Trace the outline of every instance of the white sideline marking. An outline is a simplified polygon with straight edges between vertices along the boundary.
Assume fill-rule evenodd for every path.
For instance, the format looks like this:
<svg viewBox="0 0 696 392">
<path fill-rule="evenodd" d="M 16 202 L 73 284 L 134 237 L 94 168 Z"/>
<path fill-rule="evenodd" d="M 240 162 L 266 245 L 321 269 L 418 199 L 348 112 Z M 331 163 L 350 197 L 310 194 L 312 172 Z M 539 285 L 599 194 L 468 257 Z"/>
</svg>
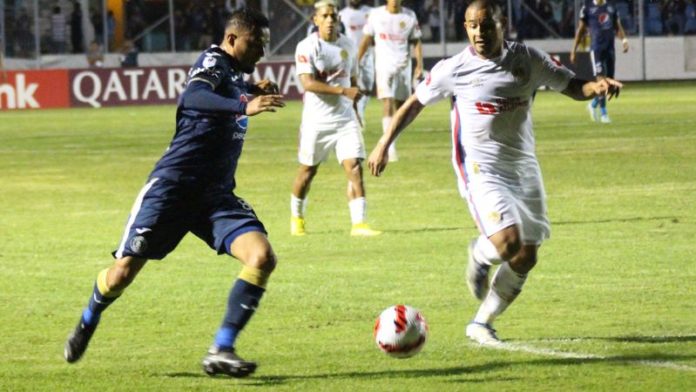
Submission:
<svg viewBox="0 0 696 392">
<path fill-rule="evenodd" d="M 613 358 L 609 356 L 587 353 L 580 353 L 544 348 L 534 347 L 527 344 L 511 343 L 503 343 L 496 345 L 477 345 L 477 347 L 515 352 L 524 352 L 538 355 L 564 358 L 579 359 L 610 360 L 619 363 L 624 363 L 643 366 L 664 368 L 681 371 L 696 372 L 696 367 L 676 363 L 668 361 L 642 360 L 622 360 Z M 565 341 L 574 340 L 585 340 L 583 339 L 568 339 Z"/>
</svg>

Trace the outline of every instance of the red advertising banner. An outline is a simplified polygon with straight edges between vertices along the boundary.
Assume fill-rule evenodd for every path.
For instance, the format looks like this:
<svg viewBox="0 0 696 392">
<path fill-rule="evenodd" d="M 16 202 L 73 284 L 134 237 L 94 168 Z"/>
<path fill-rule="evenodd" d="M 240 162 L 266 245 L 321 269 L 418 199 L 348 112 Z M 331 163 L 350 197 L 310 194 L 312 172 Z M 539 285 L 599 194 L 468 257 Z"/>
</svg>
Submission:
<svg viewBox="0 0 696 392">
<path fill-rule="evenodd" d="M 97 108 L 113 106 L 163 104 L 174 104 L 184 88 L 189 67 L 173 66 L 171 67 L 158 67 L 51 70 L 8 71 L 4 80 L 0 77 L 0 110 L 15 109 L 31 109 L 69 107 L 92 107 Z M 258 64 L 254 73 L 248 76 L 248 81 L 253 82 L 264 79 L 268 79 L 278 84 L 281 92 L 288 99 L 301 99 L 303 90 L 296 74 L 294 62 L 271 62 Z"/>
<path fill-rule="evenodd" d="M 5 78 L 0 73 L 0 110 L 13 109 L 32 109 L 68 107 L 70 102 L 68 86 L 68 72 L 65 70 L 45 70 L 41 71 L 5 71 Z"/>
</svg>

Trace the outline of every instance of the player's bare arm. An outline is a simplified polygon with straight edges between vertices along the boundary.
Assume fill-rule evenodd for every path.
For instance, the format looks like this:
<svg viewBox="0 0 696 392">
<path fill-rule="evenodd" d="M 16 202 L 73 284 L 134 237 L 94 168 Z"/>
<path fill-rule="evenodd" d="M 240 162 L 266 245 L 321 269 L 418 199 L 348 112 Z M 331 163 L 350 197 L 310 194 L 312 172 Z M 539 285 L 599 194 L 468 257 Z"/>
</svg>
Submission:
<svg viewBox="0 0 696 392">
<path fill-rule="evenodd" d="M 312 74 L 300 74 L 300 80 L 305 91 L 321 94 L 344 95 L 354 102 L 360 99 L 362 95 L 359 89 L 354 86 L 350 87 L 332 86 L 326 83 L 316 79 Z"/>
<path fill-rule="evenodd" d="M 358 49 L 358 61 L 362 61 L 362 59 L 369 47 L 374 45 L 374 40 L 373 36 L 369 35 L 364 35 Z"/>
<path fill-rule="evenodd" d="M 602 78 L 596 81 L 588 81 L 576 78 L 572 78 L 565 90 L 562 91 L 562 93 L 576 100 L 586 100 L 591 99 L 597 96 L 605 96 L 609 99 L 615 96 L 618 97 L 620 90 L 624 85 L 620 82 L 610 78 Z"/>
<path fill-rule="evenodd" d="M 578 46 L 582 38 L 586 33 L 586 27 L 585 23 L 581 20 L 580 19 L 578 26 L 578 28 L 575 35 L 573 46 L 570 52 L 570 62 L 575 65 L 576 56 L 575 54 Z"/>
<path fill-rule="evenodd" d="M 622 47 L 623 53 L 625 53 L 629 50 L 628 40 L 622 25 L 620 19 L 616 19 L 616 25 L 617 35 L 622 41 Z"/>
<path fill-rule="evenodd" d="M 413 74 L 414 85 L 422 79 L 423 75 L 423 58 L 422 41 L 420 39 L 412 41 L 414 48 L 414 56 L 416 60 L 416 63 Z"/>
<path fill-rule="evenodd" d="M 415 94 L 409 97 L 393 116 L 390 124 L 387 130 L 379 140 L 375 147 L 368 157 L 368 166 L 373 176 L 380 176 L 385 169 L 388 162 L 388 147 L 407 126 L 417 117 L 424 107 L 417 98 Z"/>
</svg>

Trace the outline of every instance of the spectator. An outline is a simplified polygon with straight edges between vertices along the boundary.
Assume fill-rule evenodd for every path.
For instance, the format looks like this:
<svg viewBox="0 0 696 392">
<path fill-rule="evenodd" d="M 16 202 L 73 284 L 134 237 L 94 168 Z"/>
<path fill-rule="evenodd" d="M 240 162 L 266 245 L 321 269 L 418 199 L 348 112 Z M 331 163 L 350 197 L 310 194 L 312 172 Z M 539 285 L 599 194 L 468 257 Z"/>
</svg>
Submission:
<svg viewBox="0 0 696 392">
<path fill-rule="evenodd" d="M 15 53 L 18 57 L 26 58 L 31 56 L 34 49 L 34 37 L 32 27 L 32 21 L 28 13 L 27 9 L 22 7 L 15 22 L 15 43 L 16 48 Z"/>
<path fill-rule="evenodd" d="M 95 40 L 101 44 L 99 45 L 105 45 L 104 38 L 104 29 L 103 16 L 101 12 L 95 8 L 90 11 L 90 20 L 94 29 Z"/>
<path fill-rule="evenodd" d="M 138 50 L 132 40 L 126 40 L 122 48 L 120 57 L 121 67 L 128 68 L 134 67 L 138 67 Z"/>
<path fill-rule="evenodd" d="M 113 11 L 109 10 L 107 13 L 107 43 L 106 50 L 109 51 L 115 47 L 115 40 L 116 20 Z"/>
<path fill-rule="evenodd" d="M 428 17 L 428 23 L 430 28 L 431 34 L 431 42 L 440 42 L 440 27 L 441 19 L 438 5 L 434 4 L 431 7 Z"/>
<path fill-rule="evenodd" d="M 189 26 L 188 19 L 184 13 L 181 9 L 176 9 L 174 13 L 175 41 L 175 49 L 178 51 L 189 51 L 191 48 L 191 44 L 189 38 L 190 27 Z"/>
<path fill-rule="evenodd" d="M 53 13 L 51 17 L 51 37 L 53 48 L 54 53 L 65 53 L 66 49 L 66 18 L 63 14 L 60 6 L 55 6 L 53 9 Z"/>
<path fill-rule="evenodd" d="M 101 68 L 104 64 L 104 55 L 102 47 L 99 41 L 94 40 L 90 43 L 87 54 L 87 60 L 90 67 L 96 67 Z"/>
<path fill-rule="evenodd" d="M 84 38 L 82 24 L 82 12 L 80 4 L 78 1 L 73 1 L 73 10 L 70 16 L 70 27 L 71 35 L 70 35 L 72 47 L 72 53 L 82 53 L 84 50 L 83 40 Z"/>
<path fill-rule="evenodd" d="M 454 19 L 455 35 L 456 41 L 462 41 L 464 38 L 464 17 L 465 11 L 468 5 L 466 0 L 456 0 L 453 7 L 454 15 Z"/>
<path fill-rule="evenodd" d="M 686 4 L 684 0 L 667 0 L 663 6 L 663 18 L 665 22 L 665 32 L 670 35 L 683 35 L 686 19 Z"/>
</svg>

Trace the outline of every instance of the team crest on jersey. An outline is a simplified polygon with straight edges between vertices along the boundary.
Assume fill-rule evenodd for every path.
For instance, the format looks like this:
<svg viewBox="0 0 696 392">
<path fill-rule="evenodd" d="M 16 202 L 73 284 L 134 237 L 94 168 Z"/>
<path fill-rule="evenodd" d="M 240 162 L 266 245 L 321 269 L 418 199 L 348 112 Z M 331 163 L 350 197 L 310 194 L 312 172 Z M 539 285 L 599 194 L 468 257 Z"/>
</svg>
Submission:
<svg viewBox="0 0 696 392">
<path fill-rule="evenodd" d="M 399 24 L 400 29 L 402 29 L 402 30 L 406 28 L 406 22 L 402 21 L 400 21 Z"/>
<path fill-rule="evenodd" d="M 214 54 L 208 53 L 207 52 L 206 56 L 203 61 L 202 65 L 206 68 L 211 68 L 215 66 L 217 62 L 217 59 L 216 59 Z"/>
<path fill-rule="evenodd" d="M 130 244 L 130 247 L 133 252 L 139 255 L 141 255 L 147 250 L 148 246 L 148 245 L 147 241 L 143 235 L 138 235 L 134 237 L 133 237 Z"/>
<path fill-rule="evenodd" d="M 598 14 L 598 19 L 599 23 L 604 24 L 609 20 L 609 14 L 605 12 Z"/>
<path fill-rule="evenodd" d="M 348 52 L 345 50 L 341 50 L 340 55 L 341 58 L 344 62 L 348 57 Z"/>
</svg>

